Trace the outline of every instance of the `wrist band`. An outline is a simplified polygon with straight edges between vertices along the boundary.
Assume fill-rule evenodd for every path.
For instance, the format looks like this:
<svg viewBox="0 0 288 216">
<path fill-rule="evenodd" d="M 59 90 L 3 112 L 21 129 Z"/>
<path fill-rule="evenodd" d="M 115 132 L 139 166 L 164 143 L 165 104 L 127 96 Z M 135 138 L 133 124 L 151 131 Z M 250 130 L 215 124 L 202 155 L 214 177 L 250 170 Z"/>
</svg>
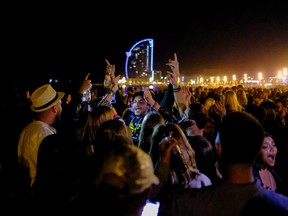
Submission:
<svg viewBox="0 0 288 216">
<path fill-rule="evenodd" d="M 179 88 L 173 88 L 173 92 L 176 93 L 180 91 L 181 90 L 181 86 L 177 87 Z"/>
<path fill-rule="evenodd" d="M 111 96 L 115 95 L 116 91 L 115 93 L 112 89 L 109 89 L 107 93 L 113 95 Z"/>
<path fill-rule="evenodd" d="M 155 103 L 151 106 L 155 108 L 155 105 L 158 104 L 156 100 Z"/>
</svg>

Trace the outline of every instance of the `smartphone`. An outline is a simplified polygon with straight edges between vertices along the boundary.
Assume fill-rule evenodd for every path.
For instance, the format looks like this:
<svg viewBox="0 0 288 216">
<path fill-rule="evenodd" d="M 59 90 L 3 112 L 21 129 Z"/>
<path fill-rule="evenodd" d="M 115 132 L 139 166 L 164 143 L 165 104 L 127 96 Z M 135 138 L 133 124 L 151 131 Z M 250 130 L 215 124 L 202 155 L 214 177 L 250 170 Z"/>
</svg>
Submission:
<svg viewBox="0 0 288 216">
<path fill-rule="evenodd" d="M 146 203 L 146 204 L 143 209 L 141 216 L 157 216 L 158 214 L 160 204 L 159 202 L 155 202 L 155 203 L 148 200 Z"/>
</svg>

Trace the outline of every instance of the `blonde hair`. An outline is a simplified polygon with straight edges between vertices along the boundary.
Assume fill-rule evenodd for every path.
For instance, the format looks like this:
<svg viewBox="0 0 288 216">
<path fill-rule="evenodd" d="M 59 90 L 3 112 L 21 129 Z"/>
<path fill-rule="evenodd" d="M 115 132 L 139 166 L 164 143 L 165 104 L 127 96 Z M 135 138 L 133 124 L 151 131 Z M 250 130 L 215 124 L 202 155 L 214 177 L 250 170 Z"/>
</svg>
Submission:
<svg viewBox="0 0 288 216">
<path fill-rule="evenodd" d="M 83 128 L 78 131 L 78 137 L 80 141 L 88 142 L 90 143 L 94 141 L 96 137 L 96 134 L 101 125 L 105 122 L 109 120 L 112 120 L 114 116 L 114 111 L 111 107 L 105 106 L 100 105 L 93 108 L 91 112 L 89 112 L 86 122 Z"/>
<path fill-rule="evenodd" d="M 244 89 L 238 89 L 237 92 L 237 99 L 240 105 L 244 107 L 246 107 L 248 104 L 248 100 L 247 95 Z"/>
<path fill-rule="evenodd" d="M 226 112 L 231 112 L 244 111 L 244 107 L 239 104 L 236 93 L 232 90 L 227 90 L 225 93 L 225 102 L 224 104 L 226 108 Z"/>
</svg>

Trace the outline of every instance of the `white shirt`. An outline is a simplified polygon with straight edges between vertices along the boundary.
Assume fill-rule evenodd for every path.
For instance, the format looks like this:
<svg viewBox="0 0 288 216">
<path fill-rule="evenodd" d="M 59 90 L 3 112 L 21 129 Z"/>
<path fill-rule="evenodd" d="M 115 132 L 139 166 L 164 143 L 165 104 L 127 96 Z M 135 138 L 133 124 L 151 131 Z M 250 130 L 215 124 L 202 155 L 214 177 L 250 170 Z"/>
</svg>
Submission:
<svg viewBox="0 0 288 216">
<path fill-rule="evenodd" d="M 56 134 L 56 129 L 50 126 L 46 123 L 41 121 L 35 120 L 30 123 L 22 130 L 18 143 L 18 162 L 28 168 L 29 168 L 29 172 L 31 180 L 31 187 L 34 182 L 36 176 L 37 164 L 38 150 L 41 143 L 43 139 L 47 136 L 52 134 Z"/>
</svg>

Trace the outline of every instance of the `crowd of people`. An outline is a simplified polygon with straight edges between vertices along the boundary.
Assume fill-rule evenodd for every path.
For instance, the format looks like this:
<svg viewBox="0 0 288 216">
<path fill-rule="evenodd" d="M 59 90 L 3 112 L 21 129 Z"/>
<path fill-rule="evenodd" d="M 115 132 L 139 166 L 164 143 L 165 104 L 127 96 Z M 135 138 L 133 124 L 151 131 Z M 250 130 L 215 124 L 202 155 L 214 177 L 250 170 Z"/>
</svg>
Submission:
<svg viewBox="0 0 288 216">
<path fill-rule="evenodd" d="M 194 88 L 179 85 L 180 70 L 177 54 L 166 64 L 171 68 L 171 72 L 167 72 L 168 86 L 163 90 L 155 91 L 137 86 L 129 86 L 126 90 L 117 85 L 121 75 L 116 75 L 116 68 L 106 60 L 107 64 L 103 84 L 104 91 L 99 91 L 98 86 L 93 86 L 88 74 L 83 79 L 79 86 L 72 91 L 59 90 L 53 83 L 46 83 L 32 90 L 28 89 L 23 92 L 11 92 L 11 96 L 2 102 L 2 117 L 5 127 L 2 131 L 5 142 L 2 142 L 0 152 L 1 197 L 5 206 L 25 205 L 23 209 L 32 212 L 35 205 L 49 211 L 60 209 L 66 212 L 78 210 L 97 213 L 140 216 L 147 202 L 159 203 L 158 215 L 250 215 L 258 213 L 277 215 L 288 215 L 288 93 L 277 89 L 247 88 L 242 86 L 220 87 L 208 89 L 201 86 Z"/>
</svg>

